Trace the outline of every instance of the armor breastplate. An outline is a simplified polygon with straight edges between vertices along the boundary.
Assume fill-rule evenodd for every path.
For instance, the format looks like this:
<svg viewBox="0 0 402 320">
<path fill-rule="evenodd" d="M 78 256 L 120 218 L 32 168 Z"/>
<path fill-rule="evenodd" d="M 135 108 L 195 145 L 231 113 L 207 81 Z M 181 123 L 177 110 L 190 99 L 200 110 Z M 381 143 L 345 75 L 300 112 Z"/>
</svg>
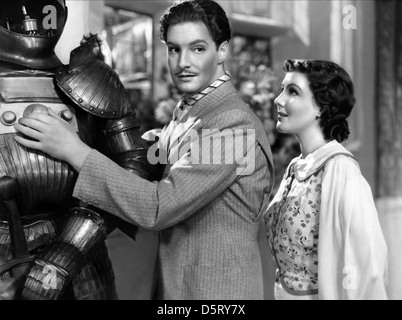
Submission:
<svg viewBox="0 0 402 320">
<path fill-rule="evenodd" d="M 76 173 L 68 164 L 54 159 L 41 152 L 26 148 L 15 142 L 14 138 L 16 134 L 13 126 L 16 121 L 26 113 L 33 112 L 38 109 L 49 107 L 68 121 L 78 131 L 77 121 L 73 109 L 62 102 L 54 87 L 52 76 L 0 76 L 0 176 L 8 175 L 17 179 L 20 187 L 20 195 L 19 204 L 22 215 L 28 215 L 50 211 L 54 211 L 63 206 L 71 197 L 72 192 L 76 177 Z"/>
</svg>

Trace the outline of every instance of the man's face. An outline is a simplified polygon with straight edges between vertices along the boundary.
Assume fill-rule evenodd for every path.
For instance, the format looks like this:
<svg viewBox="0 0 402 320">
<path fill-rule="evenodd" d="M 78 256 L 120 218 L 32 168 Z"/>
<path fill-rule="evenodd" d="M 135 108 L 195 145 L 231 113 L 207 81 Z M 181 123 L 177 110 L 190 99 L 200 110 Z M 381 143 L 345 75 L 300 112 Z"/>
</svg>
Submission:
<svg viewBox="0 0 402 320">
<path fill-rule="evenodd" d="M 189 97 L 203 90 L 224 74 L 224 70 L 222 64 L 226 57 L 228 42 L 224 42 L 217 51 L 216 45 L 204 23 L 200 22 L 186 22 L 175 25 L 169 27 L 167 35 L 168 61 L 171 75 L 174 83 L 179 91 Z"/>
</svg>

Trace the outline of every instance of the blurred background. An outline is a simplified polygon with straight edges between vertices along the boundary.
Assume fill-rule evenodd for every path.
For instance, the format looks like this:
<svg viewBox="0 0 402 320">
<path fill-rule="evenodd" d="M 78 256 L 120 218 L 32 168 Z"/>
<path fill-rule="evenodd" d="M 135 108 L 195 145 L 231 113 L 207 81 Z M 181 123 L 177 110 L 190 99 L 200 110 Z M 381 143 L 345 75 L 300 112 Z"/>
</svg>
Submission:
<svg viewBox="0 0 402 320">
<path fill-rule="evenodd" d="M 402 254 L 399 249 L 402 244 L 402 20 L 402 3 L 395 0 L 380 1 L 376 0 L 302 0 L 284 1 L 268 0 L 226 1 L 218 0 L 229 16 L 233 28 L 232 51 L 225 68 L 231 72 L 235 84 L 243 97 L 262 121 L 269 136 L 274 154 L 277 183 L 281 180 L 284 170 L 291 159 L 299 154 L 299 146 L 292 137 L 280 135 L 275 130 L 276 108 L 272 105 L 283 77 L 282 66 L 284 60 L 291 58 L 307 58 L 333 60 L 343 66 L 350 73 L 355 85 L 357 103 L 350 119 L 351 135 L 345 146 L 357 157 L 363 174 L 371 186 L 389 249 L 390 276 L 389 295 L 391 299 L 402 299 Z M 105 34 L 113 53 L 113 67 L 120 76 L 130 95 L 132 104 L 142 125 L 141 132 L 161 127 L 168 122 L 179 95 L 172 84 L 166 62 L 166 49 L 159 37 L 159 18 L 173 2 L 169 0 L 147 1 L 114 0 L 94 1 L 67 0 L 69 15 L 65 31 L 57 46 L 57 54 L 64 64 L 68 64 L 71 50 L 78 46 L 83 34 L 91 31 Z M 115 271 L 119 299 L 129 300 L 150 299 L 152 295 L 153 274 L 157 247 L 157 233 L 141 229 L 135 242 L 116 230 L 107 240 Z M 265 279 L 266 299 L 272 299 L 274 278 L 272 261 L 262 227 L 260 239 Z"/>
</svg>

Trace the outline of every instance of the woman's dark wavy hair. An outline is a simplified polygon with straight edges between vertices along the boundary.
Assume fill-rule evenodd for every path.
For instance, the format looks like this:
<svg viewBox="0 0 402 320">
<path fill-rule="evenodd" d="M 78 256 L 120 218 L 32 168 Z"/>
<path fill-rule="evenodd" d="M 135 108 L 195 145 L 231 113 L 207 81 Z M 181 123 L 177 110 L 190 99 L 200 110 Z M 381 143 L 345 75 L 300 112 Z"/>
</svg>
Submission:
<svg viewBox="0 0 402 320">
<path fill-rule="evenodd" d="M 167 33 L 170 26 L 186 22 L 195 22 L 199 21 L 204 23 L 209 30 L 212 38 L 218 48 L 225 41 L 229 41 L 232 36 L 232 30 L 227 15 L 221 6 L 213 0 L 189 0 L 182 2 L 176 3 L 171 6 L 160 19 L 160 37 L 162 41 L 167 42 Z"/>
<path fill-rule="evenodd" d="M 284 61 L 283 69 L 287 72 L 298 72 L 304 74 L 309 81 L 309 85 L 314 97 L 315 101 L 320 108 L 321 114 L 319 123 L 323 130 L 325 140 L 331 140 L 335 139 L 339 142 L 346 140 L 350 134 L 349 127 L 347 120 L 352 110 L 355 103 L 354 90 L 354 86 L 348 73 L 341 67 L 333 62 L 321 60 L 303 60 L 293 59 Z"/>
</svg>

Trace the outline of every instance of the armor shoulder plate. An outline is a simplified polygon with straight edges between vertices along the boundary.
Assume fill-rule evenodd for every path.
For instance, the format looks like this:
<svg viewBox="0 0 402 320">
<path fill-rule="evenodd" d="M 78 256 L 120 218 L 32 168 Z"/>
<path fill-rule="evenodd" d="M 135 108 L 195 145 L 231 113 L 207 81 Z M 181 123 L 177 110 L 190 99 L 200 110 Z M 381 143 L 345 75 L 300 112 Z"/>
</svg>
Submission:
<svg viewBox="0 0 402 320">
<path fill-rule="evenodd" d="M 55 80 L 58 86 L 73 102 L 86 111 L 96 116 L 104 118 L 113 119 L 121 118 L 132 112 L 128 94 L 117 73 L 104 62 L 99 60 L 93 53 L 96 38 L 96 34 L 84 44 L 78 47 L 71 52 L 70 59 L 70 64 L 61 67 L 56 70 Z"/>
</svg>

